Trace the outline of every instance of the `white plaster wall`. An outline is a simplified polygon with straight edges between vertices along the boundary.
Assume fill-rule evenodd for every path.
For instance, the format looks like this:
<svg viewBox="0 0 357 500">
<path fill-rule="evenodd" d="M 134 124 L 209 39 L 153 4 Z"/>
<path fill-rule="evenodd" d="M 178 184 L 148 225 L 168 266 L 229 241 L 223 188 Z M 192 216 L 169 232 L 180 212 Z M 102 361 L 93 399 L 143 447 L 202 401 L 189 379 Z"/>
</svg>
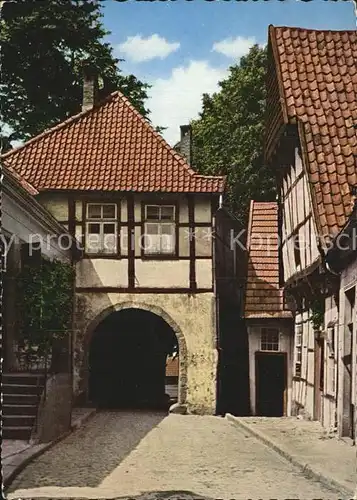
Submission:
<svg viewBox="0 0 357 500">
<path fill-rule="evenodd" d="M 335 382 L 337 378 L 337 359 L 338 335 L 338 309 L 333 297 L 327 297 L 325 301 L 325 306 L 324 329 L 326 335 L 324 353 L 325 351 L 324 362 L 324 387 L 322 415 L 322 425 L 327 429 L 333 429 L 335 425 L 335 420 L 337 407 L 336 390 L 331 391 L 330 379 L 331 373 L 330 369 L 332 365 L 335 369 Z M 328 326 L 332 322 L 336 322 L 335 333 L 335 344 L 332 352 L 326 337 L 329 335 Z M 334 350 L 334 358 L 331 357 Z"/>
<path fill-rule="evenodd" d="M 283 245 L 283 257 L 284 279 L 286 281 L 295 274 L 312 264 L 319 256 L 317 245 L 316 231 L 313 219 L 313 213 L 311 199 L 307 178 L 304 173 L 292 189 L 284 202 L 283 207 L 285 217 L 286 235 L 289 236 L 294 229 L 306 219 L 305 224 L 299 230 L 299 237 L 301 245 L 300 266 L 296 267 L 294 252 L 294 245 L 291 239 Z M 283 194 L 287 190 L 302 172 L 302 163 L 296 147 L 295 154 L 295 168 L 291 166 L 291 174 L 286 182 L 285 180 L 282 188 Z"/>
<path fill-rule="evenodd" d="M 121 201 L 121 216 L 120 218 L 122 222 L 127 222 L 128 219 L 127 214 L 127 201 L 124 197 Z"/>
<path fill-rule="evenodd" d="M 206 259 L 202 260 L 198 259 L 195 263 L 196 271 L 196 278 L 197 288 L 203 288 L 207 289 L 212 288 L 213 284 L 212 279 L 212 259 Z"/>
<path fill-rule="evenodd" d="M 41 223 L 6 193 L 3 193 L 2 204 L 2 228 L 15 236 L 24 242 L 28 243 L 37 241 L 35 235 L 39 235 L 41 242 L 41 250 L 44 256 L 50 259 L 58 259 L 64 261 L 70 261 L 71 257 L 71 253 L 69 249 L 65 249 L 65 242 L 62 249 L 58 242 L 58 233 L 52 233 L 50 229 Z"/>
<path fill-rule="evenodd" d="M 206 413 L 211 414 L 215 413 L 216 397 L 216 385 L 217 353 L 215 347 L 215 309 L 213 293 L 205 293 L 192 296 L 185 294 L 157 294 L 79 293 L 77 297 L 77 319 L 76 326 L 79 333 L 76 339 L 74 379 L 74 390 L 77 395 L 86 386 L 85 375 L 83 371 L 83 362 L 88 350 L 89 338 L 92 330 L 98 322 L 98 315 L 103 319 L 103 312 L 124 304 L 144 309 L 158 308 L 165 312 L 179 328 L 184 337 L 187 349 L 187 402 L 189 411 L 196 413 Z"/>
<path fill-rule="evenodd" d="M 309 319 L 311 314 L 309 310 L 305 314 L 306 320 L 304 324 L 306 330 L 305 340 L 304 344 L 307 345 L 307 365 L 308 369 L 307 376 L 306 397 L 306 401 L 305 408 L 309 417 L 313 418 L 314 414 L 314 393 L 315 371 L 315 358 L 314 353 L 315 343 L 313 327 Z"/>
<path fill-rule="evenodd" d="M 252 415 L 256 415 L 256 378 L 255 355 L 256 352 L 265 352 L 260 350 L 261 332 L 261 328 L 278 328 L 280 332 L 279 347 L 279 352 L 287 353 L 287 403 L 286 416 L 291 416 L 292 388 L 292 351 L 291 347 L 293 342 L 292 339 L 292 332 L 285 326 L 280 325 L 276 322 L 272 324 L 268 323 L 254 326 L 248 326 L 249 352 L 249 373 L 250 395 L 251 407 Z"/>
<path fill-rule="evenodd" d="M 204 256 L 211 257 L 212 253 L 212 234 L 211 227 L 197 227 L 195 230 L 195 252 L 196 256 Z"/>
<path fill-rule="evenodd" d="M 38 196 L 41 203 L 57 220 L 61 221 L 68 220 L 68 198 L 64 195 L 60 194 L 48 193 L 42 193 Z"/>
<path fill-rule="evenodd" d="M 172 288 L 189 288 L 189 260 L 172 260 L 167 261 L 153 260 L 147 260 L 135 259 L 135 275 L 138 287 Z"/>
<path fill-rule="evenodd" d="M 76 200 L 75 203 L 75 213 L 76 221 L 82 221 L 83 215 L 83 202 L 80 200 Z"/>
<path fill-rule="evenodd" d="M 339 318 L 338 343 L 338 367 L 339 387 L 343 387 L 343 380 L 344 370 L 342 358 L 344 354 L 344 325 L 346 301 L 345 292 L 349 289 L 355 286 L 356 288 L 355 305 L 355 312 L 353 316 L 352 359 L 352 404 L 354 404 L 355 410 L 355 422 L 354 424 L 356 437 L 357 435 L 357 320 L 356 315 L 357 293 L 357 258 L 342 272 L 341 277 Z M 338 394 L 338 424 L 341 429 L 342 426 L 343 402 L 343 392 L 341 389 Z"/>
<path fill-rule="evenodd" d="M 113 259 L 102 259 L 98 258 L 94 259 L 86 259 L 88 258 L 80 260 L 76 265 L 76 287 L 128 287 L 128 259 L 123 259 L 119 260 Z"/>
<path fill-rule="evenodd" d="M 293 380 L 293 389 L 292 394 L 293 406 L 295 402 L 303 408 L 301 410 L 306 418 L 313 418 L 314 412 L 314 333 L 309 319 L 310 313 L 307 309 L 301 313 L 297 313 L 295 319 L 295 333 L 298 324 L 302 324 L 302 353 L 301 380 Z M 295 375 L 295 361 L 294 359 L 293 376 Z"/>
<path fill-rule="evenodd" d="M 180 200 L 179 217 L 179 222 L 182 223 L 188 223 L 188 202 L 186 198 L 182 198 L 184 199 Z"/>
<path fill-rule="evenodd" d="M 197 196 L 195 197 L 194 218 L 195 222 L 203 223 L 208 222 L 206 223 L 211 223 L 211 203 L 209 198 L 204 198 Z"/>
<path fill-rule="evenodd" d="M 179 233 L 179 255 L 181 256 L 188 257 L 190 253 L 190 243 L 188 229 L 187 227 L 181 227 L 178 229 Z"/>
</svg>

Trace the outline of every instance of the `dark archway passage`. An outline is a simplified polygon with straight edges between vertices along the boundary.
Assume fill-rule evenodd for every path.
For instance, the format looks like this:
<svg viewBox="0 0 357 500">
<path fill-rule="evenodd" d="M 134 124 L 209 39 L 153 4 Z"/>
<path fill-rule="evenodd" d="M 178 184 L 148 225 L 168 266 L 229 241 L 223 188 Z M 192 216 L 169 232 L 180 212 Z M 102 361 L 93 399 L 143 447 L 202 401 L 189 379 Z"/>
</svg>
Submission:
<svg viewBox="0 0 357 500">
<path fill-rule="evenodd" d="M 165 372 L 167 355 L 178 350 L 178 342 L 174 331 L 163 318 L 149 311 L 133 308 L 129 308 L 112 313 L 98 325 L 92 337 L 89 354 L 89 399 L 99 407 L 114 408 L 167 408 L 169 399 L 165 396 Z"/>
</svg>

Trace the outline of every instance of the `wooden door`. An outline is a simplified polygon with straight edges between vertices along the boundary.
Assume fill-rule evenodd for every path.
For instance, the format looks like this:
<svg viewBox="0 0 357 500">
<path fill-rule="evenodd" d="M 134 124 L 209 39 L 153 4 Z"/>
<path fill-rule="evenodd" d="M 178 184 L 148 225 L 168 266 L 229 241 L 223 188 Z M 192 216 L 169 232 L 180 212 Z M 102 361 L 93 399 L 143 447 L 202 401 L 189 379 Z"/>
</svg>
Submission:
<svg viewBox="0 0 357 500">
<path fill-rule="evenodd" d="M 279 353 L 257 352 L 255 356 L 256 376 L 256 414 L 259 416 L 266 416 L 277 417 L 286 415 L 287 370 L 286 353 Z"/>
</svg>

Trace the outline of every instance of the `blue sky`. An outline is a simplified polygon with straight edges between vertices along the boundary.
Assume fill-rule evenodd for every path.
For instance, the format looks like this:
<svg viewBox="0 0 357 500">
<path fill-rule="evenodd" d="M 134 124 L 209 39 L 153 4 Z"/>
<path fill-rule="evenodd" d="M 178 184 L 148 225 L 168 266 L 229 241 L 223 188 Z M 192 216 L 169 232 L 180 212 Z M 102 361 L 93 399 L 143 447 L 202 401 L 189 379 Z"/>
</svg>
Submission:
<svg viewBox="0 0 357 500">
<path fill-rule="evenodd" d="M 168 127 L 163 136 L 173 145 L 179 138 L 179 125 L 187 123 L 200 112 L 202 93 L 216 91 L 218 82 L 226 77 L 229 66 L 237 62 L 253 43 L 266 44 L 268 25 L 295 26 L 313 29 L 352 30 L 357 28 L 352 1 L 314 0 L 310 2 L 291 0 L 248 1 L 200 0 L 147 1 L 129 0 L 125 2 L 106 0 L 103 4 L 104 26 L 112 32 L 108 39 L 115 51 L 115 56 L 126 59 L 120 64 L 124 73 L 132 73 L 142 80 L 151 84 L 148 106 L 152 113 L 151 117 L 153 124 Z"/>
</svg>

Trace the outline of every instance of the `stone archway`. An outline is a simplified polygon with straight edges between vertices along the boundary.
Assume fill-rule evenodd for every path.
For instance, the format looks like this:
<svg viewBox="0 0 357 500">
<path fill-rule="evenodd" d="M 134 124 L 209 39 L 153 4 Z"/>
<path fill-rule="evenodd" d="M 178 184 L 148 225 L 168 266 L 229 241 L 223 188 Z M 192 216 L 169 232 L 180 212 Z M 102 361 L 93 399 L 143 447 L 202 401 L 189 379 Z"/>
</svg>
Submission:
<svg viewBox="0 0 357 500">
<path fill-rule="evenodd" d="M 146 303 L 139 303 L 132 301 L 127 301 L 125 302 L 116 304 L 108 307 L 101 311 L 89 325 L 86 330 L 86 333 L 84 339 L 84 371 L 86 374 L 86 379 L 87 394 L 88 392 L 88 383 L 89 369 L 88 364 L 90 345 L 94 334 L 98 326 L 113 313 L 119 312 L 129 309 L 136 309 L 149 312 L 163 319 L 168 326 L 169 326 L 176 336 L 179 349 L 179 370 L 178 393 L 178 405 L 185 405 L 187 401 L 187 351 L 186 340 L 180 328 L 170 315 L 160 307 Z"/>
</svg>

